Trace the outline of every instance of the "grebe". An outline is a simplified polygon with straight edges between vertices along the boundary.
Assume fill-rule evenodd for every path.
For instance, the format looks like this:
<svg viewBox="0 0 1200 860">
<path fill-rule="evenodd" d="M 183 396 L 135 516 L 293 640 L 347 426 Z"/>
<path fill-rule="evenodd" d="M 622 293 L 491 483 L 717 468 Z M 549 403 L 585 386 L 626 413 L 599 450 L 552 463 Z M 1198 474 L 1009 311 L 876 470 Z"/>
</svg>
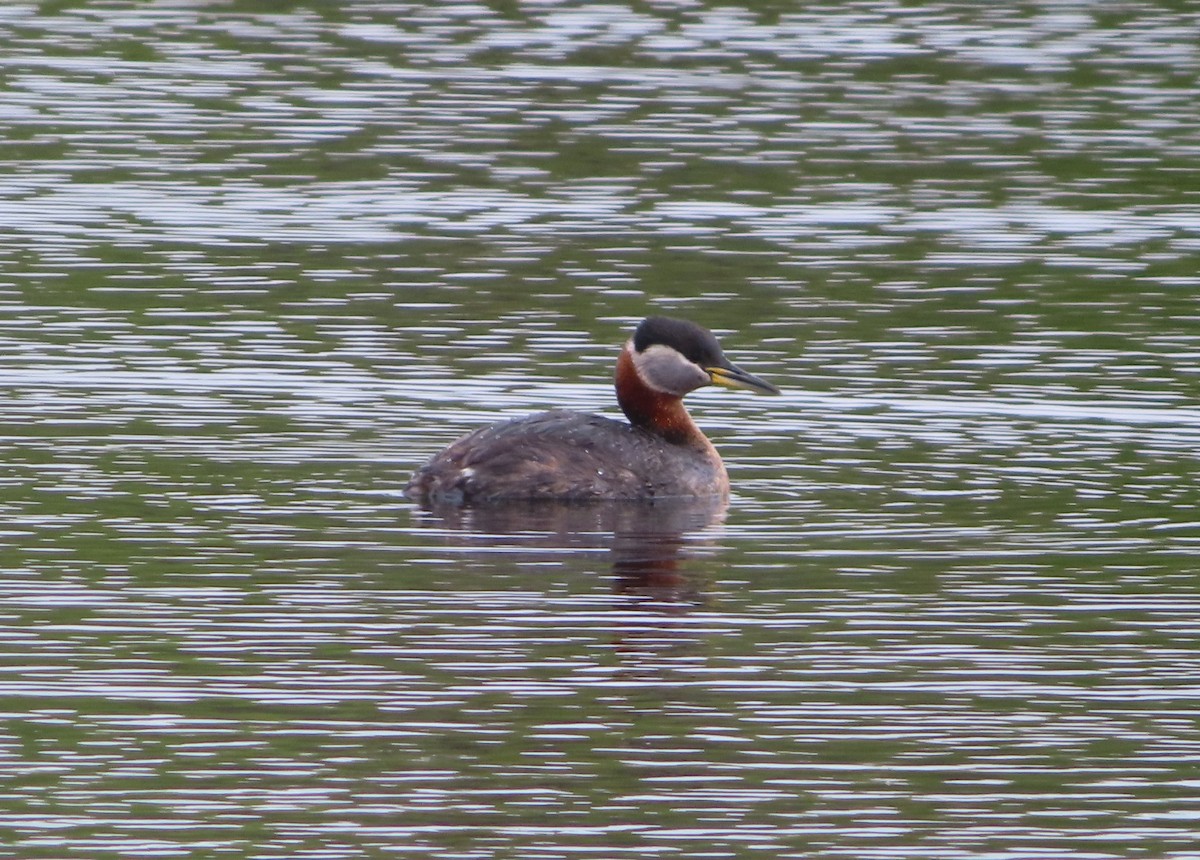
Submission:
<svg viewBox="0 0 1200 860">
<path fill-rule="evenodd" d="M 710 384 L 778 395 L 778 388 L 733 365 L 725 356 L 716 338 L 707 330 L 686 320 L 652 316 L 640 322 L 617 359 L 615 382 L 618 403 L 630 423 L 570 411 L 553 410 L 480 428 L 450 445 L 414 474 L 406 490 L 407 495 L 429 503 L 457 505 L 523 499 L 577 500 L 725 496 L 729 488 L 726 469 L 715 447 L 694 423 L 681 401 L 685 394 Z"/>
</svg>

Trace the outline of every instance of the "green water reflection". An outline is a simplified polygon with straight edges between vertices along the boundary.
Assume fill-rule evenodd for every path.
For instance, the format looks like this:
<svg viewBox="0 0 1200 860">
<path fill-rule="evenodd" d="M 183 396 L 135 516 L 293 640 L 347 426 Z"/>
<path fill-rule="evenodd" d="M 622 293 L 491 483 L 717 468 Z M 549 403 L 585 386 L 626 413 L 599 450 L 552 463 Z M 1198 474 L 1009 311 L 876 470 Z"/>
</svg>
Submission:
<svg viewBox="0 0 1200 860">
<path fill-rule="evenodd" d="M 643 856 L 1184 858 L 1194 843 L 1197 492 L 1195 140 L 1200 139 L 1194 22 L 1183 5 L 1068 6 L 717 4 L 228 4 L 219 7 L 82 2 L 5 8 L 0 189 L 0 404 L 6 417 L 0 487 L 0 690 L 9 781 L 0 810 L 3 841 L 26 857 L 205 856 Z M 612 413 L 612 359 L 633 323 L 649 312 L 685 315 L 719 332 L 730 353 L 786 389 L 772 402 L 699 393 L 692 410 L 726 456 L 735 490 L 729 510 L 666 530 L 655 516 L 596 521 L 428 516 L 399 495 L 413 467 L 455 436 L 491 419 L 557 406 Z"/>
</svg>

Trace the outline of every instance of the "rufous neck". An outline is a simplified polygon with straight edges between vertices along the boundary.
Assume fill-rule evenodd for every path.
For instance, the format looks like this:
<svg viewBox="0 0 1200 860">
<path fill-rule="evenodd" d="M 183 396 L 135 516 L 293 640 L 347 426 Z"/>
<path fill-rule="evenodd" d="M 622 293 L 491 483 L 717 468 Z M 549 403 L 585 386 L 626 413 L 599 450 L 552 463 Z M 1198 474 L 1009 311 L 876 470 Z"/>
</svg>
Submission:
<svg viewBox="0 0 1200 860">
<path fill-rule="evenodd" d="M 633 347 L 631 342 L 626 344 L 617 362 L 615 383 L 618 403 L 631 424 L 661 437 L 667 441 L 676 444 L 689 444 L 707 447 L 711 444 L 691 418 L 679 396 L 657 390 L 649 385 L 641 378 L 633 359 Z"/>
</svg>

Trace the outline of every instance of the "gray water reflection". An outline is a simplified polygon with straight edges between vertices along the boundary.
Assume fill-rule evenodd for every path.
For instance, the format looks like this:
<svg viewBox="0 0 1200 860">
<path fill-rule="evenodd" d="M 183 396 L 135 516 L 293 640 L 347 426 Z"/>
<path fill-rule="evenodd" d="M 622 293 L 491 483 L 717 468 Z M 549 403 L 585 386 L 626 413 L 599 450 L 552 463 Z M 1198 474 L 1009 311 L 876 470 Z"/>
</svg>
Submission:
<svg viewBox="0 0 1200 860">
<path fill-rule="evenodd" d="M 1196 253 L 1200 59 L 1194 14 L 1180 4 L 833 4 L 329 4 L 8 3 L 0 7 L 0 413 L 0 680 L 1 842 L 22 857 L 358 857 L 410 852 L 440 857 L 739 856 L 894 858 L 1194 857 L 1197 815 L 1197 410 Z M 452 438 L 485 422 L 555 406 L 612 413 L 611 365 L 630 325 L 651 310 L 693 317 L 789 392 L 771 403 L 699 392 L 692 409 L 728 461 L 735 497 L 715 521 L 588 513 L 422 514 L 399 494 L 412 468 Z"/>
<path fill-rule="evenodd" d="M 461 545 L 514 550 L 517 563 L 526 566 L 544 563 L 546 552 L 575 554 L 581 550 L 601 552 L 618 593 L 635 594 L 669 604 L 681 601 L 702 602 L 702 586 L 688 575 L 684 551 L 685 543 L 723 521 L 728 501 L 718 497 L 690 500 L 660 500 L 650 503 L 561 503 L 547 502 L 461 507 L 439 507 L 425 512 L 417 522 L 441 527 Z"/>
</svg>

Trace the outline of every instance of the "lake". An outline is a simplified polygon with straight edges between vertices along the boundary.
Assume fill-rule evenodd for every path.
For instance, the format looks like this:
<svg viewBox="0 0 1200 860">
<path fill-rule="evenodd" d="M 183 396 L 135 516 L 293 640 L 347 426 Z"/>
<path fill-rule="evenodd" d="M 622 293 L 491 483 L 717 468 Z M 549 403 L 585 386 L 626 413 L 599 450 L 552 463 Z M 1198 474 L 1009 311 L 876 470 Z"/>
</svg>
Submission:
<svg viewBox="0 0 1200 860">
<path fill-rule="evenodd" d="M 22 857 L 818 858 L 1016 860 L 1194 857 L 1200 808 L 1200 516 L 1195 460 L 1200 441 L 1200 207 L 1200 39 L 1188 4 L 780 2 L 140 3 L 10 3 L 0 10 L 4 86 L 0 93 L 0 388 L 5 456 L 0 475 L 0 753 L 8 777 L 0 806 L 0 841 Z M 615 416 L 613 361 L 633 325 L 650 313 L 687 317 L 716 331 L 733 361 L 784 389 L 780 398 L 704 389 L 687 403 L 725 457 L 734 491 L 729 502 L 422 511 L 401 493 L 414 468 L 473 427 L 555 406 Z"/>
</svg>

